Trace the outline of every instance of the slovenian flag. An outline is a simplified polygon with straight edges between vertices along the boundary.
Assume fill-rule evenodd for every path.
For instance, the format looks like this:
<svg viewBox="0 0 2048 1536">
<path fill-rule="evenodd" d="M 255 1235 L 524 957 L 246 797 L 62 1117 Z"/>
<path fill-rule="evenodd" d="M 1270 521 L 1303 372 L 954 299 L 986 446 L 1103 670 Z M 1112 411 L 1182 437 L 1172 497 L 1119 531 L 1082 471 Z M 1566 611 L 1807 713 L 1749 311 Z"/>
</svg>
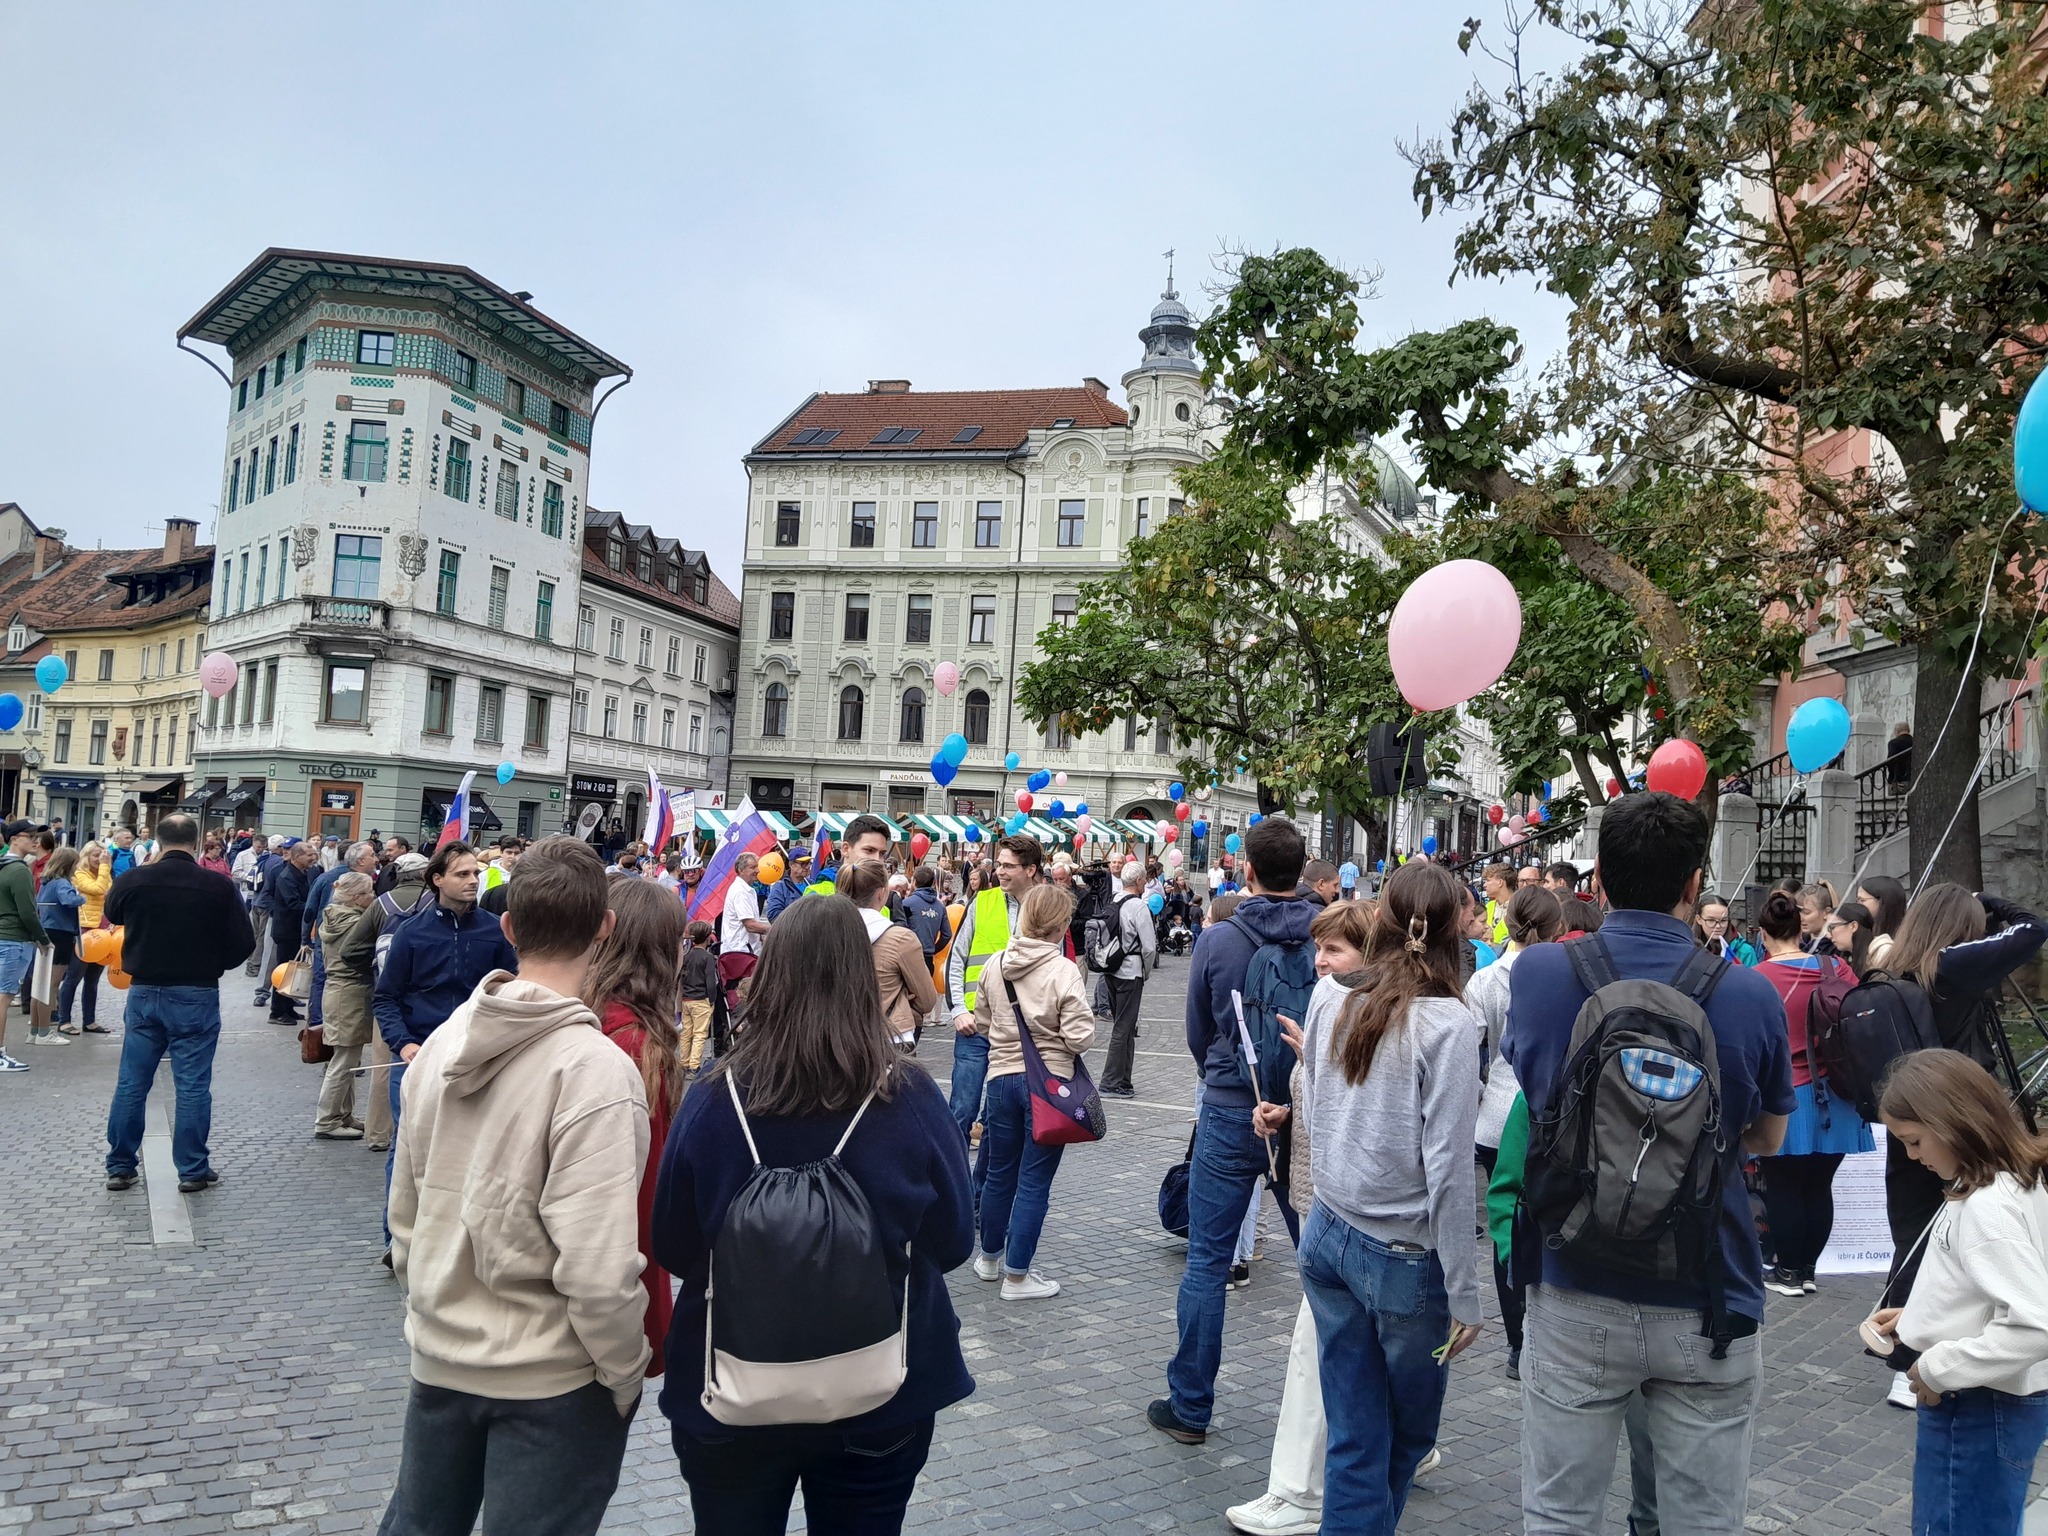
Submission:
<svg viewBox="0 0 2048 1536">
<path fill-rule="evenodd" d="M 743 800 L 723 832 L 688 910 L 689 918 L 717 921 L 722 914 L 726 896 L 734 877 L 734 868 L 741 855 L 751 852 L 758 856 L 776 846 L 775 834 L 748 797 Z"/>
<path fill-rule="evenodd" d="M 471 809 L 471 787 L 476 774 L 475 769 L 465 773 L 451 803 L 444 825 L 435 845 L 435 851 L 453 842 L 467 842 L 469 837 Z"/>
<path fill-rule="evenodd" d="M 649 766 L 646 770 L 648 781 L 647 816 L 642 838 L 651 854 L 658 856 L 675 832 L 674 815 L 669 797 L 653 768 Z"/>
</svg>

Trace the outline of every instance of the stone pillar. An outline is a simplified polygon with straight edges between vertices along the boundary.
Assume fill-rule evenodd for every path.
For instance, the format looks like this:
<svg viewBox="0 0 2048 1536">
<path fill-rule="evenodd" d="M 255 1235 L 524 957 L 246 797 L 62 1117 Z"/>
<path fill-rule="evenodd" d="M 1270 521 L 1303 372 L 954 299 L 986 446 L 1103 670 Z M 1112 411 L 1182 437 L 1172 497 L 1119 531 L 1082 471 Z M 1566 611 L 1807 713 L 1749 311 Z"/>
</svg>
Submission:
<svg viewBox="0 0 2048 1536">
<path fill-rule="evenodd" d="M 1850 770 L 1859 771 L 1871 768 L 1884 761 L 1885 747 L 1890 735 L 1890 725 L 1883 717 L 1862 710 L 1851 714 L 1851 735 L 1845 759 Z"/>
<path fill-rule="evenodd" d="M 1741 894 L 1736 884 L 1753 865 L 1760 843 L 1756 801 L 1748 795 L 1731 792 L 1720 794 L 1709 856 L 1709 868 L 1702 888 L 1734 900 Z"/>
<path fill-rule="evenodd" d="M 1575 841 L 1574 858 L 1597 859 L 1599 832 L 1606 805 L 1591 805 L 1586 813 L 1583 827 Z"/>
<path fill-rule="evenodd" d="M 1846 900 L 1854 894 L 1845 889 L 1856 873 L 1855 823 L 1857 791 L 1854 775 L 1844 770 L 1822 770 L 1807 777 L 1807 803 L 1814 808 L 1808 827 L 1806 877 L 1810 883 L 1828 879 Z"/>
</svg>

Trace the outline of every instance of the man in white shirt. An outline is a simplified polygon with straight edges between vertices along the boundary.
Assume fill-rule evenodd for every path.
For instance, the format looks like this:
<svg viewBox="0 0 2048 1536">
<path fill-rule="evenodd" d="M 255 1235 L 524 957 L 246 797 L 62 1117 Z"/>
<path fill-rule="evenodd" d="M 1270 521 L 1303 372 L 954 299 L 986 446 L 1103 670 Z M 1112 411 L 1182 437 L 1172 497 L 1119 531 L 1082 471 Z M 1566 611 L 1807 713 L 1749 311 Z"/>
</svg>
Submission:
<svg viewBox="0 0 2048 1536">
<path fill-rule="evenodd" d="M 734 867 L 734 876 L 728 888 L 722 911 L 721 953 L 734 953 L 759 954 L 762 935 L 768 931 L 768 923 L 761 918 L 757 894 L 754 884 L 758 863 L 756 855 L 748 853 L 740 856 Z"/>
</svg>

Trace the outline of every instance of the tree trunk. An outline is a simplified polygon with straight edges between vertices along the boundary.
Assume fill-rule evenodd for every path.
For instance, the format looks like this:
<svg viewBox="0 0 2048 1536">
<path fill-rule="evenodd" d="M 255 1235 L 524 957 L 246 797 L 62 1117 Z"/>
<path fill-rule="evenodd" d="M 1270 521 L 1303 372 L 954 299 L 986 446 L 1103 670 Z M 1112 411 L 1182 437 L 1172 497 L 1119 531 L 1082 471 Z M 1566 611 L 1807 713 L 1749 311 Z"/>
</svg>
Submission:
<svg viewBox="0 0 2048 1536">
<path fill-rule="evenodd" d="M 1981 888 L 1982 866 L 1976 771 L 1980 752 L 1979 721 L 1982 688 L 1980 668 L 1973 666 L 1967 678 L 1959 667 L 1937 657 L 1931 645 L 1920 649 L 1916 670 L 1914 710 L 1914 774 L 1908 800 L 1910 881 L 1952 881 L 1974 892 Z M 1955 714 L 1945 733 L 1941 730 L 1953 704 Z"/>
</svg>

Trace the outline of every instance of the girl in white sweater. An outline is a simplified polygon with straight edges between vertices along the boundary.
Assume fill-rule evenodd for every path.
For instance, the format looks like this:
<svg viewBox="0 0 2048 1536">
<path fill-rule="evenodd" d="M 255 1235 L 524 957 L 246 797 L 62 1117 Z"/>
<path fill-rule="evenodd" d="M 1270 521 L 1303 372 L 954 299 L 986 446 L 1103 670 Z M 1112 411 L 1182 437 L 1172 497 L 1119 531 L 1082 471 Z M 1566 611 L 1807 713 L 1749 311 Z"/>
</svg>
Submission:
<svg viewBox="0 0 2048 1536">
<path fill-rule="evenodd" d="M 1906 1152 L 1947 1184 L 1946 1197 L 1926 1232 L 1921 1266 L 1906 1306 L 1877 1311 L 1870 1322 L 1919 1355 L 1907 1376 L 1920 1402 L 1915 1464 L 1913 1529 L 1916 1536 L 2019 1536 L 2031 1469 L 2048 1429 L 2048 1141 L 2028 1134 L 2001 1087 L 1983 1067 L 1959 1052 L 1929 1049 L 1902 1057 L 1885 1085 L 1879 1105 L 1888 1131 Z"/>
</svg>

